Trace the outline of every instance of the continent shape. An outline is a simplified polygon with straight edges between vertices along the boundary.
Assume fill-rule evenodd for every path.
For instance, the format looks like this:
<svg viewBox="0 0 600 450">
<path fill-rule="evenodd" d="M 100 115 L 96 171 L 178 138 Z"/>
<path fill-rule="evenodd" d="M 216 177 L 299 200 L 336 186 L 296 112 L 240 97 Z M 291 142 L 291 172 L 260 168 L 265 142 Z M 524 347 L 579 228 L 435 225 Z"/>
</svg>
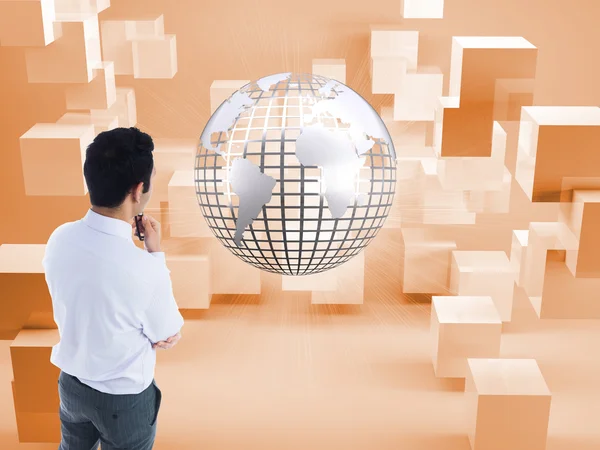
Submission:
<svg viewBox="0 0 600 450">
<path fill-rule="evenodd" d="M 263 206 L 269 203 L 272 197 L 272 191 L 276 184 L 276 179 L 261 172 L 260 168 L 247 159 L 243 158 L 236 158 L 231 165 L 230 174 L 230 181 L 233 192 L 239 197 L 239 201 L 238 216 L 236 222 L 236 232 L 234 238 L 236 245 L 240 246 L 245 229 L 257 218 Z"/>
<path fill-rule="evenodd" d="M 395 152 L 393 148 L 393 143 L 388 131 L 377 113 L 371 107 L 365 107 L 366 101 L 358 94 L 346 86 L 338 82 L 333 83 L 330 81 L 320 88 L 320 93 L 327 95 L 334 88 L 338 88 L 337 95 L 332 98 L 326 98 L 315 103 L 312 107 L 312 116 L 315 117 L 326 113 L 346 124 L 350 125 L 349 133 L 353 139 L 360 156 L 371 149 L 373 145 L 368 145 L 363 141 L 368 141 L 366 136 L 383 140 L 389 147 L 393 157 L 395 160 Z"/>
<path fill-rule="evenodd" d="M 259 87 L 259 88 L 265 92 L 268 92 L 272 86 L 282 81 L 284 81 L 291 78 L 292 73 L 280 73 L 278 74 L 270 75 L 259 79 L 256 83 Z"/>
<path fill-rule="evenodd" d="M 341 218 L 351 205 L 356 194 L 355 184 L 359 170 L 364 164 L 365 158 L 358 155 L 356 147 L 343 130 L 328 130 L 320 123 L 304 126 L 296 141 L 296 157 L 303 166 L 320 166 L 323 171 L 323 181 L 325 185 L 325 191 L 324 195 L 333 218 Z"/>
<path fill-rule="evenodd" d="M 247 93 L 240 91 L 236 91 L 232 96 L 221 105 L 213 115 L 207 124 L 201 136 L 202 145 L 208 150 L 214 151 L 222 156 L 226 156 L 220 149 L 221 143 L 214 146 L 211 141 L 211 136 L 215 133 L 227 133 L 241 113 L 247 108 L 252 106 L 255 102 Z"/>
<path fill-rule="evenodd" d="M 334 89 L 340 83 L 337 81 L 332 79 L 328 81 L 327 80 L 326 84 L 319 88 L 319 93 L 323 95 L 329 95 L 332 89 Z"/>
</svg>

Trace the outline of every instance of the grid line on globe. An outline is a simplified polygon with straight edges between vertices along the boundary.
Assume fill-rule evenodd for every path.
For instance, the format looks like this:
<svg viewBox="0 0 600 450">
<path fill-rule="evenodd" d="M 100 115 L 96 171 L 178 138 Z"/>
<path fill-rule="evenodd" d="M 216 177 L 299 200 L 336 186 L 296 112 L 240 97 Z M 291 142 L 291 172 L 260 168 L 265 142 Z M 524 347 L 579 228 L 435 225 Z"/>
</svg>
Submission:
<svg viewBox="0 0 600 450">
<path fill-rule="evenodd" d="M 396 180 L 396 162 L 392 144 L 377 138 L 372 147 L 361 155 L 365 160 L 356 177 L 356 194 L 342 217 L 333 218 L 324 195 L 323 167 L 315 165 L 303 165 L 295 155 L 296 141 L 305 126 L 306 114 L 327 130 L 346 130 L 350 126 L 329 114 L 308 115 L 317 102 L 335 97 L 343 84 L 338 83 L 328 92 L 319 91 L 333 81 L 328 78 L 310 74 L 290 74 L 289 78 L 277 81 L 267 90 L 258 86 L 256 81 L 240 88 L 253 101 L 253 105 L 239 113 L 229 129 L 213 134 L 211 145 L 221 148 L 220 153 L 207 148 L 200 139 L 196 155 L 195 178 L 197 199 L 208 226 L 219 241 L 236 256 L 261 270 L 286 275 L 304 275 L 320 273 L 339 266 L 358 254 L 376 237 L 388 214 L 393 202 Z M 275 183 L 270 201 L 262 206 L 257 216 L 246 228 L 240 246 L 234 240 L 240 207 L 239 198 L 232 190 L 230 176 L 232 162 L 239 158 L 246 159 L 257 166 L 264 175 L 273 176 Z"/>
</svg>

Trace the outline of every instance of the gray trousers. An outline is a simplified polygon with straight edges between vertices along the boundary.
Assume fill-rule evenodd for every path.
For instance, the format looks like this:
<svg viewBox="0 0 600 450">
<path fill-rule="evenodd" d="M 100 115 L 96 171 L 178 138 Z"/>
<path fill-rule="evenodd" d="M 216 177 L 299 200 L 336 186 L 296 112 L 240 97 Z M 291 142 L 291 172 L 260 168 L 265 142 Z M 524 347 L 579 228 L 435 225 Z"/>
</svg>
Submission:
<svg viewBox="0 0 600 450">
<path fill-rule="evenodd" d="M 97 450 L 100 443 L 102 450 L 151 450 L 154 444 L 158 414 L 162 397 L 161 391 L 153 380 L 149 387 L 139 394 L 114 395 L 100 392 L 82 383 L 75 377 L 61 371 L 58 382 L 60 402 L 61 440 L 58 450 Z"/>
</svg>

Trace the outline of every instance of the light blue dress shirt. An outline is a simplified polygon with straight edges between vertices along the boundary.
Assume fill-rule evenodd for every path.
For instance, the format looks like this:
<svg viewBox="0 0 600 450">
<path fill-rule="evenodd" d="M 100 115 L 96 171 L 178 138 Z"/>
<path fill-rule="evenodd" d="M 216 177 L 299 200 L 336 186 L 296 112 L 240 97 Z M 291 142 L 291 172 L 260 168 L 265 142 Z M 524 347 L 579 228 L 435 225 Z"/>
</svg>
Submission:
<svg viewBox="0 0 600 450">
<path fill-rule="evenodd" d="M 164 340 L 180 331 L 184 323 L 173 294 L 169 270 L 162 252 L 150 253 L 135 246 L 132 237 L 132 226 L 127 222 L 98 214 L 90 209 L 83 219 L 59 226 L 50 236 L 43 261 L 46 279 L 52 299 L 54 318 L 60 334 L 60 342 L 52 348 L 51 363 L 94 389 L 111 394 L 137 394 L 147 388 L 153 380 L 156 360 L 156 350 L 152 348 L 152 343 Z"/>
</svg>

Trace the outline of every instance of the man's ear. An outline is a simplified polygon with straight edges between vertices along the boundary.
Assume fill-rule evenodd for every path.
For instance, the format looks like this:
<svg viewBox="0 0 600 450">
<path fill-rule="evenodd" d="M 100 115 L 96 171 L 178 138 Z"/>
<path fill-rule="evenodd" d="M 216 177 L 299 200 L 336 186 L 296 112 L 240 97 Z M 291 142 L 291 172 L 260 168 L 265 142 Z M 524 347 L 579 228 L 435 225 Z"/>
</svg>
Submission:
<svg viewBox="0 0 600 450">
<path fill-rule="evenodd" d="M 141 197 L 143 192 L 143 182 L 138 183 L 134 188 L 133 193 L 134 200 L 137 204 L 138 203 L 141 201 Z"/>
</svg>

